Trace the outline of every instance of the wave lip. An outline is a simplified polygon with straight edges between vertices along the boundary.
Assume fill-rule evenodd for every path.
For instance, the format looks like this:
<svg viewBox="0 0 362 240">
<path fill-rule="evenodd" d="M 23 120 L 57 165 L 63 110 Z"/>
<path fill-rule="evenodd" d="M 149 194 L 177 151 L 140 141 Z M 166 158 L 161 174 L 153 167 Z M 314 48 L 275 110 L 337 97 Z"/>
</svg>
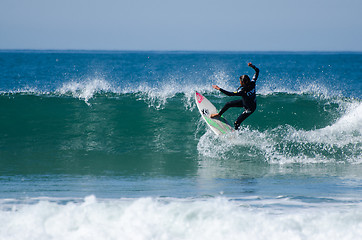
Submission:
<svg viewBox="0 0 362 240">
<path fill-rule="evenodd" d="M 70 94 L 75 98 L 78 98 L 83 100 L 87 103 L 96 93 L 108 92 L 113 90 L 112 86 L 106 81 L 103 79 L 88 79 L 88 80 L 80 82 L 70 82 L 63 84 L 61 88 L 56 91 L 58 93 L 63 95 Z"/>
</svg>

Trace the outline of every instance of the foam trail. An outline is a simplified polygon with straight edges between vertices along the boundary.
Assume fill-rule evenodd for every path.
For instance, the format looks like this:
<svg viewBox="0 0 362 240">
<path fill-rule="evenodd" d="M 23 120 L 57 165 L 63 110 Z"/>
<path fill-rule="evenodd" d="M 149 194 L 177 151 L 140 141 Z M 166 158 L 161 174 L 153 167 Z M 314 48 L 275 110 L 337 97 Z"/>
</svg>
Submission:
<svg viewBox="0 0 362 240">
<path fill-rule="evenodd" d="M 339 162 L 362 163 L 361 152 L 362 154 L 362 104 L 359 102 L 354 102 L 349 104 L 344 114 L 334 123 L 321 129 L 309 130 L 297 129 L 289 125 L 279 126 L 273 129 L 269 129 L 262 131 L 245 127 L 238 131 L 224 138 L 218 138 L 208 132 L 201 137 L 198 144 L 198 149 L 199 153 L 205 156 L 214 158 L 219 157 L 223 158 L 227 157 L 247 159 L 251 156 L 255 159 L 259 159 L 263 156 L 262 160 L 272 164 L 309 163 L 334 163 Z"/>
</svg>

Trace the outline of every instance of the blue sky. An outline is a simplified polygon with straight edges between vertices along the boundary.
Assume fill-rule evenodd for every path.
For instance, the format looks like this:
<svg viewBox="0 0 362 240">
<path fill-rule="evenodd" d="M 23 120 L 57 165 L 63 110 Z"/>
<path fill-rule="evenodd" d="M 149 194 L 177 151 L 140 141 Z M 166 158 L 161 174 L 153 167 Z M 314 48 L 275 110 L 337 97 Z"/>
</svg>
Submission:
<svg viewBox="0 0 362 240">
<path fill-rule="evenodd" d="M 0 0 L 0 49 L 78 49 L 101 50 L 200 50 L 255 51 L 362 51 L 362 0 L 206 0 L 50 0 Z"/>
</svg>

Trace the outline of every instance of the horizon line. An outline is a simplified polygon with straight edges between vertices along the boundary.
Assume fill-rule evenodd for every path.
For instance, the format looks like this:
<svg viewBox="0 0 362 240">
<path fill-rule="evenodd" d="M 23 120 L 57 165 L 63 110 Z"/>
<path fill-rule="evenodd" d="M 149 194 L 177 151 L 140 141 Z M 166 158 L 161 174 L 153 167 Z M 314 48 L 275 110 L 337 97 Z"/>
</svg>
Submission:
<svg viewBox="0 0 362 240">
<path fill-rule="evenodd" d="M 117 49 L 39 49 L 23 48 L 25 49 L 20 48 L 8 49 L 4 48 L 4 49 L 0 48 L 0 52 L 177 52 L 181 53 L 184 52 L 188 52 L 193 53 L 191 52 L 210 53 L 222 53 L 220 52 L 229 53 L 362 53 L 362 50 L 162 50 L 130 49 L 125 50 Z"/>
</svg>

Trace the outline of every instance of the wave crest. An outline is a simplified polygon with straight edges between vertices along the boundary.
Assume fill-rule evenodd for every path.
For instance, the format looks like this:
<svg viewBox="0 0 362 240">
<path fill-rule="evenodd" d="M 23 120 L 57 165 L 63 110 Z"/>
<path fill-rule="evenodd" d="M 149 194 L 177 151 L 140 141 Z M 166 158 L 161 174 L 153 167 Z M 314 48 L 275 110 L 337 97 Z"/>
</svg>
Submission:
<svg viewBox="0 0 362 240">
<path fill-rule="evenodd" d="M 105 92 L 114 91 L 110 83 L 109 83 L 103 79 L 87 79 L 87 80 L 79 82 L 74 81 L 63 84 L 61 88 L 57 90 L 56 89 L 56 93 L 63 95 L 65 95 L 69 94 L 73 96 L 75 98 L 81 99 L 88 103 L 89 99 L 93 98 L 96 93 L 100 93 Z"/>
</svg>

